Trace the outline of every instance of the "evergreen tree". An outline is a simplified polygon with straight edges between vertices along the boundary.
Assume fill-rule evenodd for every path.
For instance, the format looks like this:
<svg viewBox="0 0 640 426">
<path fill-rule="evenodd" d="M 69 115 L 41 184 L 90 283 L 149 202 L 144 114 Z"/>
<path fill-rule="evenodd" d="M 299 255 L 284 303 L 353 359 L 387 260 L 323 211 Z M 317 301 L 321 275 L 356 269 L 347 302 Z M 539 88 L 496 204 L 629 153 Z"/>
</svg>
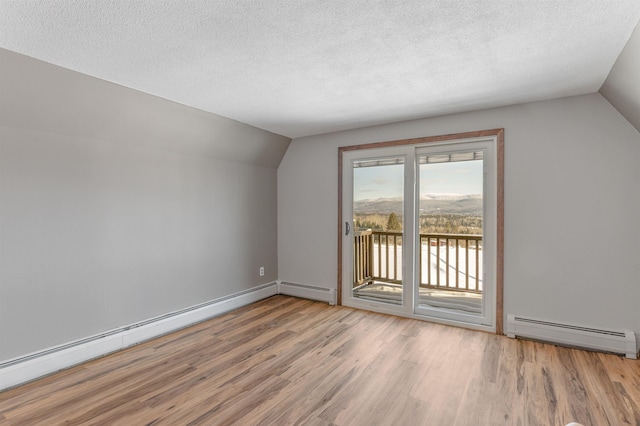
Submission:
<svg viewBox="0 0 640 426">
<path fill-rule="evenodd" d="M 400 231 L 402 228 L 399 220 L 397 215 L 396 214 L 392 212 L 389 216 L 386 228 L 387 231 Z"/>
</svg>

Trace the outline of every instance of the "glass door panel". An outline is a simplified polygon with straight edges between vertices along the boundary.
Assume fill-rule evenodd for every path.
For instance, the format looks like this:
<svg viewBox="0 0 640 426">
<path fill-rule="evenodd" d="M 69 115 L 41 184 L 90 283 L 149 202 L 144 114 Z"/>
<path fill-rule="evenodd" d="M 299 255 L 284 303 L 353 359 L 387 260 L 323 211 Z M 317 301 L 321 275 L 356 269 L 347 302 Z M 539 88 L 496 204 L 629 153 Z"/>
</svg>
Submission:
<svg viewBox="0 0 640 426">
<path fill-rule="evenodd" d="M 352 262 L 353 276 L 351 290 L 352 298 L 397 305 L 403 305 L 403 244 L 405 160 L 403 156 L 360 159 L 351 162 L 353 181 L 352 213 L 353 235 L 352 243 L 353 251 Z"/>
<path fill-rule="evenodd" d="M 419 150 L 416 160 L 417 166 L 417 190 L 418 222 L 416 280 L 416 312 L 438 317 L 474 323 L 484 323 L 488 312 L 485 308 L 484 267 L 485 262 L 483 249 L 485 204 L 485 149 L 480 145 L 448 151 L 446 147 Z"/>
</svg>

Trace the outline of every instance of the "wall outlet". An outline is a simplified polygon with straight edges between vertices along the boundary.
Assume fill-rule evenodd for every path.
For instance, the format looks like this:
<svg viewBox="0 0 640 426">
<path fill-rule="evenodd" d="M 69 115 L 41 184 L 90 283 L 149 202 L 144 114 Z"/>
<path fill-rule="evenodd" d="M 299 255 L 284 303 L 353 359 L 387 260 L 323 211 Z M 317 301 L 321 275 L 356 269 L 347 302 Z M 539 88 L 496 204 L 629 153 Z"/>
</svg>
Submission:
<svg viewBox="0 0 640 426">
<path fill-rule="evenodd" d="M 259 270 L 259 272 L 260 276 L 264 276 L 265 274 L 265 269 L 264 267 L 260 267 Z"/>
</svg>

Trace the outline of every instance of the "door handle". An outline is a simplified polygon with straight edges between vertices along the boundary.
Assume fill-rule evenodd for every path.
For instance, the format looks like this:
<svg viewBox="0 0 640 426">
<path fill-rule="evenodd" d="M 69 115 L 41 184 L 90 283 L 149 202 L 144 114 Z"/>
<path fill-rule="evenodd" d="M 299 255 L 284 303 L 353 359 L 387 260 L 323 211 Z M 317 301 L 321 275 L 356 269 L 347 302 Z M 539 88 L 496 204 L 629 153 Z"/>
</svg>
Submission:
<svg viewBox="0 0 640 426">
<path fill-rule="evenodd" d="M 350 231 L 350 226 L 349 222 L 345 222 L 345 235 L 349 235 Z"/>
</svg>

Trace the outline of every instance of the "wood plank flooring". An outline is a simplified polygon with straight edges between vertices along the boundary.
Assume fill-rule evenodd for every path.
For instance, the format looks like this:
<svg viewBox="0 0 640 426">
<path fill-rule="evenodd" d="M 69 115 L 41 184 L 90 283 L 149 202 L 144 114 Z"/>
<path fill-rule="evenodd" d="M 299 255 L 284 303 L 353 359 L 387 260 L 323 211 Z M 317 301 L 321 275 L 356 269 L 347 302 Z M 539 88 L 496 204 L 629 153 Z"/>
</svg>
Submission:
<svg viewBox="0 0 640 426">
<path fill-rule="evenodd" d="M 616 356 L 511 339 L 500 336 L 282 296 L 276 296 L 200 324 L 62 372 L 0 394 L 0 425 L 114 424 L 121 425 L 431 425 L 564 425 L 574 420 L 585 425 L 640 425 L 640 362 Z"/>
</svg>

